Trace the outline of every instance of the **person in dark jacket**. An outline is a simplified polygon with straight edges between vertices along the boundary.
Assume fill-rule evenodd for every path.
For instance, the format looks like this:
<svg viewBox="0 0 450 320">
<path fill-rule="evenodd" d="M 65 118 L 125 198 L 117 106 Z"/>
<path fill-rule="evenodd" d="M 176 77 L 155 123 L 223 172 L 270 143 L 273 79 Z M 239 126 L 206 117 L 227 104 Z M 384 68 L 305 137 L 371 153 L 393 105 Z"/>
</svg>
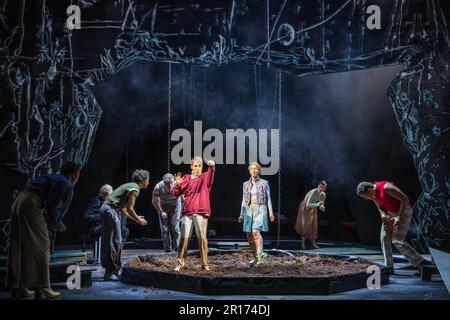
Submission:
<svg viewBox="0 0 450 320">
<path fill-rule="evenodd" d="M 12 206 L 10 243 L 8 261 L 6 286 L 11 289 L 11 298 L 23 298 L 32 296 L 32 289 L 36 295 L 44 295 L 51 298 L 59 297 L 60 293 L 53 291 L 50 286 L 50 274 L 49 270 L 50 256 L 50 242 L 48 229 L 63 232 L 67 229 L 60 219 L 62 207 L 71 193 L 74 185 L 78 182 L 81 166 L 71 162 L 67 162 L 60 168 L 60 173 L 41 175 L 27 182 L 26 187 L 17 197 Z"/>
<path fill-rule="evenodd" d="M 124 243 L 123 235 L 124 231 L 123 217 L 127 217 L 141 226 L 147 225 L 147 221 L 143 216 L 139 216 L 134 209 L 135 203 L 141 189 L 146 189 L 149 184 L 149 172 L 145 170 L 135 170 L 131 178 L 132 182 L 126 183 L 118 187 L 110 194 L 102 205 L 100 211 L 102 222 L 102 226 L 101 261 L 102 267 L 105 268 L 104 281 L 120 281 L 122 264 L 121 259 L 121 254 Z"/>
<path fill-rule="evenodd" d="M 99 237 L 101 234 L 101 221 L 100 208 L 106 199 L 113 191 L 112 185 L 106 184 L 101 187 L 98 195 L 87 204 L 86 209 L 83 215 L 84 220 L 88 223 L 87 233 L 83 242 L 83 250 L 85 252 L 86 240 L 93 237 Z"/>
</svg>

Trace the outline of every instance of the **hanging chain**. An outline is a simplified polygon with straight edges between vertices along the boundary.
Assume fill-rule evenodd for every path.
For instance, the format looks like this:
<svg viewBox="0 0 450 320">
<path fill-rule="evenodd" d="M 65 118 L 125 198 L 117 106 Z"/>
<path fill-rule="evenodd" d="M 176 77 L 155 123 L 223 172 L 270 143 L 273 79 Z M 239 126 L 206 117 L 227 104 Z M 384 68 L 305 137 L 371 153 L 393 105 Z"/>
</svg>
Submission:
<svg viewBox="0 0 450 320">
<path fill-rule="evenodd" d="M 259 87 L 258 78 L 257 65 L 256 62 L 253 66 L 255 87 L 255 97 L 256 109 L 258 124 L 258 128 L 260 128 L 260 124 L 259 105 Z"/>
<path fill-rule="evenodd" d="M 306 193 L 307 187 L 307 134 L 305 134 L 304 137 L 304 176 L 304 190 Z"/>
<path fill-rule="evenodd" d="M 189 121 L 186 110 L 186 90 L 185 85 L 186 87 L 185 80 L 185 66 L 186 65 L 182 64 L 182 97 L 183 113 L 184 127 L 187 128 L 189 123 Z"/>
<path fill-rule="evenodd" d="M 278 142 L 279 146 L 278 161 L 279 165 L 278 178 L 278 213 L 277 217 L 278 219 L 277 242 L 277 247 L 281 246 L 280 245 L 280 233 L 281 211 L 281 144 L 282 122 L 282 77 L 281 70 L 277 70 L 278 76 L 278 123 L 279 133 Z"/>
<path fill-rule="evenodd" d="M 267 68 L 271 67 L 270 66 L 270 31 L 269 33 L 270 25 L 270 0 L 267 0 L 266 4 L 267 14 L 266 12 L 267 26 L 267 47 L 268 45 L 267 52 Z"/>
<path fill-rule="evenodd" d="M 271 111 L 270 122 L 266 126 L 262 126 L 261 123 L 260 108 L 261 110 L 261 101 L 260 97 L 261 93 L 261 78 L 262 74 L 261 70 L 258 74 L 258 66 L 255 64 L 253 65 L 254 69 L 255 95 L 256 109 L 258 125 L 258 128 L 272 128 L 275 112 L 277 101 L 277 94 L 279 83 L 279 74 L 277 71 L 276 74 L 274 83 L 273 96 L 273 103 Z"/>
<path fill-rule="evenodd" d="M 193 117 L 193 121 L 196 121 L 198 116 L 197 113 L 196 104 L 195 106 L 194 83 L 194 72 L 192 64 L 190 67 L 190 101 L 191 105 L 190 110 L 192 111 Z"/>
<path fill-rule="evenodd" d="M 270 123 L 265 127 L 269 128 L 272 128 L 273 124 L 274 117 L 276 108 L 277 108 L 277 104 L 279 88 L 279 74 L 277 70 L 275 76 L 274 86 L 273 93 L 274 91 L 273 98 L 272 108 L 271 110 Z"/>
<path fill-rule="evenodd" d="M 204 68 L 203 73 L 203 99 L 201 111 L 202 118 L 205 113 L 204 110 L 205 110 L 206 102 L 206 93 L 207 83 L 206 78 L 207 80 L 206 68 Z"/>
<path fill-rule="evenodd" d="M 168 155 L 167 162 L 167 172 L 170 172 L 171 158 L 171 111 L 172 105 L 171 107 L 172 101 L 171 102 L 172 96 L 172 65 L 170 61 L 169 63 L 168 86 L 168 121 L 167 126 L 168 124 L 168 134 L 167 141 L 168 151 L 167 157 Z"/>
</svg>

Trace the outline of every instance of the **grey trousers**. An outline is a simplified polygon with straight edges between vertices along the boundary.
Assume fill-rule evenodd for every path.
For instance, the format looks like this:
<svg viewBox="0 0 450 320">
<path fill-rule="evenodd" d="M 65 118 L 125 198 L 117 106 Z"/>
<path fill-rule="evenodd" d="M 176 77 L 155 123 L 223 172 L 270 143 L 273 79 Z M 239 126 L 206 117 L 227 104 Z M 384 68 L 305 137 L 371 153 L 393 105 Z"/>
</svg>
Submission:
<svg viewBox="0 0 450 320">
<path fill-rule="evenodd" d="M 177 251 L 179 247 L 180 239 L 181 231 L 180 233 L 181 211 L 181 205 L 177 205 L 169 206 L 161 204 L 163 211 L 167 213 L 168 217 L 164 220 L 159 214 L 159 220 L 162 240 L 163 242 L 165 252 Z"/>
<path fill-rule="evenodd" d="M 12 206 L 10 244 L 8 259 L 6 288 L 44 288 L 50 286 L 50 273 L 49 269 L 50 257 L 50 243 L 47 226 L 39 196 L 29 191 L 23 190 L 18 196 Z"/>
<path fill-rule="evenodd" d="M 118 273 L 122 266 L 121 259 L 121 255 L 123 246 L 122 233 L 122 227 L 121 218 L 122 214 L 118 209 L 104 203 L 100 209 L 100 213 L 102 222 L 101 261 L 102 268 L 105 268 L 105 274 L 109 275 Z"/>
<path fill-rule="evenodd" d="M 411 207 L 408 205 L 400 216 L 399 224 L 398 227 L 390 229 L 386 229 L 383 223 L 381 229 L 380 238 L 386 267 L 393 267 L 392 243 L 396 247 L 399 252 L 408 259 L 413 266 L 416 266 L 422 262 L 423 258 L 420 254 L 415 251 L 413 247 L 405 241 L 411 221 L 412 211 Z"/>
</svg>

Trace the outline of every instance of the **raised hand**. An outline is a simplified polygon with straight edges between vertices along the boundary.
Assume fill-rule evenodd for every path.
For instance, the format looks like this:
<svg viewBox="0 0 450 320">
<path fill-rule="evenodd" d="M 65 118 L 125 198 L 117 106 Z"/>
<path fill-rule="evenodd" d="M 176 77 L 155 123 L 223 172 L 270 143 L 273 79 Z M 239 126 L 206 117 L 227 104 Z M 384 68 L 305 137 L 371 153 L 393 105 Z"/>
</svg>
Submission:
<svg viewBox="0 0 450 320">
<path fill-rule="evenodd" d="M 176 174 L 174 178 L 175 180 L 175 182 L 178 186 L 181 185 L 182 181 L 182 172 L 181 174 L 180 172 Z"/>
</svg>

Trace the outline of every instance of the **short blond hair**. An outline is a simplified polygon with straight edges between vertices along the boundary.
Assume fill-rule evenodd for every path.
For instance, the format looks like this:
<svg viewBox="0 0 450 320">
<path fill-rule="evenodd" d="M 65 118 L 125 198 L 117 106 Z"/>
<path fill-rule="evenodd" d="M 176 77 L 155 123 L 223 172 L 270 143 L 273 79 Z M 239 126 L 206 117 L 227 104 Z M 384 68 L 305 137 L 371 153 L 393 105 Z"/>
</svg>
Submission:
<svg viewBox="0 0 450 320">
<path fill-rule="evenodd" d="M 195 163 L 199 163 L 203 164 L 203 160 L 200 156 L 196 156 L 192 158 L 191 161 L 191 165 Z"/>
<path fill-rule="evenodd" d="M 251 167 L 254 166 L 260 171 L 261 169 L 261 165 L 257 162 L 252 162 L 248 165 L 248 169 L 249 171 Z"/>
</svg>

